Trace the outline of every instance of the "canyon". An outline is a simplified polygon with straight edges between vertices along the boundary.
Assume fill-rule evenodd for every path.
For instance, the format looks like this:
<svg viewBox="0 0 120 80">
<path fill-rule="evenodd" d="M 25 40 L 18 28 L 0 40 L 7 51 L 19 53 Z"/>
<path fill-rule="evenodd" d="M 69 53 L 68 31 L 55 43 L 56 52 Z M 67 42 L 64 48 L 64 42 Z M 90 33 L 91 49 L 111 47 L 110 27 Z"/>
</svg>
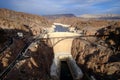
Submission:
<svg viewBox="0 0 120 80">
<path fill-rule="evenodd" d="M 50 74 L 51 70 L 51 67 L 54 61 L 55 55 L 55 53 L 58 53 L 64 50 L 64 51 L 68 51 L 71 55 L 76 64 L 81 70 L 83 73 L 81 80 L 119 80 L 120 78 L 120 46 L 120 20 L 102 20 L 90 19 L 92 20 L 86 19 L 81 19 L 77 17 L 67 17 L 63 16 L 56 19 L 48 19 L 45 17 L 26 13 L 18 12 L 6 9 L 0 9 L 0 79 L 9 80 L 41 80 L 51 80 L 52 78 Z M 67 25 L 69 25 L 69 30 L 72 29 L 72 31 L 69 31 L 70 35 L 70 36 L 66 35 L 69 33 L 65 32 L 55 32 L 58 34 L 54 34 L 52 30 L 54 30 L 52 26 L 58 25 L 62 25 L 62 26 Z M 60 40 L 64 37 L 68 37 L 68 39 L 63 40 L 59 42 L 59 40 L 57 46 L 54 47 L 53 42 L 55 42 L 58 40 L 54 40 L 54 41 L 49 38 L 51 33 L 53 36 L 51 37 L 56 37 L 61 36 Z M 71 35 L 75 33 L 80 35 L 74 36 Z M 9 73 L 4 73 L 7 69 Z M 49 34 L 49 37 L 48 37 L 44 34 Z M 58 24 L 52 24 L 54 23 L 60 23 Z M 63 55 L 65 54 L 60 54 Z M 17 59 L 15 58 L 18 57 Z"/>
</svg>

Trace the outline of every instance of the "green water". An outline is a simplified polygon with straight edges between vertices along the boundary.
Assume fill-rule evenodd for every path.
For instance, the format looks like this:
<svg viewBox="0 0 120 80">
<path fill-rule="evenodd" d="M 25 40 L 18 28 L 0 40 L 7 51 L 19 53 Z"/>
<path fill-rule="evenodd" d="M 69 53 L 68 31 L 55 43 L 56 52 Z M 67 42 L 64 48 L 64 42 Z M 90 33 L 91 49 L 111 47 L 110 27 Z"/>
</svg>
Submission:
<svg viewBox="0 0 120 80">
<path fill-rule="evenodd" d="M 73 80 L 73 79 L 68 66 L 66 61 L 61 61 L 61 67 L 60 80 Z"/>
</svg>

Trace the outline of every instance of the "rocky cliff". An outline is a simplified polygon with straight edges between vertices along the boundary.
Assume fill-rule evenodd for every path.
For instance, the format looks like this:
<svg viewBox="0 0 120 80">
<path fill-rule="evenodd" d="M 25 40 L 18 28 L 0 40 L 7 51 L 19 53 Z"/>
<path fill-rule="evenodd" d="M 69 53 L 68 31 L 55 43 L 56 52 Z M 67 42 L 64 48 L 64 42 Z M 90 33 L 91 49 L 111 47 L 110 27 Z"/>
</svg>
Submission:
<svg viewBox="0 0 120 80">
<path fill-rule="evenodd" d="M 74 58 L 78 64 L 82 69 L 85 75 L 89 76 L 91 79 L 91 76 L 93 76 L 97 79 L 95 80 L 116 80 L 120 79 L 120 61 L 120 41 L 119 43 L 120 37 L 120 22 L 112 22 L 107 25 L 103 27 L 88 27 L 84 28 L 85 33 L 83 37 L 78 38 L 73 41 L 72 54 Z"/>
<path fill-rule="evenodd" d="M 82 20 L 78 18 L 69 18 L 63 17 L 55 20 L 56 22 L 60 22 L 65 24 L 69 24 L 77 29 L 83 31 L 83 36 L 79 38 L 74 39 L 71 51 L 74 58 L 82 70 L 85 76 L 85 77 L 89 77 L 93 76 L 98 80 L 119 80 L 120 78 L 120 41 L 119 43 L 120 37 L 120 21 L 115 21 L 95 20 Z M 29 14 L 18 12 L 13 11 L 5 9 L 0 9 L 0 60 L 0 72 L 1 72 L 6 69 L 9 65 L 16 57 L 23 48 L 28 41 L 29 37 L 33 36 L 34 35 L 40 34 L 45 27 L 49 27 L 50 23 L 44 18 L 43 17 Z M 49 40 L 43 40 L 41 39 L 39 43 L 34 45 L 30 47 L 29 48 L 27 52 L 27 57 L 21 59 L 9 73 L 5 78 L 5 80 L 14 80 L 12 79 L 19 80 L 50 80 L 50 66 L 51 66 L 54 55 L 53 54 L 53 49 Z M 17 32 L 19 32 L 23 33 L 23 37 L 19 38 Z M 86 78 L 82 80 L 88 80 Z"/>
<path fill-rule="evenodd" d="M 39 43 L 39 44 L 31 46 L 30 48 L 29 46 L 29 50 L 28 50 L 26 55 L 30 56 L 29 57 L 22 60 L 18 62 L 15 66 L 9 73 L 6 77 L 5 80 L 13 80 L 13 79 L 17 80 L 21 79 L 19 80 L 50 80 L 50 68 L 52 64 L 53 56 L 54 58 L 53 51 L 52 47 L 50 47 L 51 44 L 48 39 L 48 42 L 44 42 L 44 41 Z"/>
<path fill-rule="evenodd" d="M 31 37 L 39 34 L 44 30 L 44 28 L 52 26 L 51 25 L 51 23 L 50 23 L 44 18 L 40 16 L 30 14 L 19 12 L 14 11 L 6 9 L 0 9 L 0 73 L 2 72 L 12 63 L 25 47 L 26 43 L 28 46 L 28 42 L 33 38 Z M 52 62 L 53 54 L 52 49 L 47 41 L 44 41 L 46 42 L 45 44 L 43 40 L 43 42 L 41 42 L 36 49 L 36 51 L 33 51 L 34 47 L 33 49 L 34 46 L 26 53 L 30 54 L 28 58 L 26 58 L 22 57 L 23 60 L 20 60 L 17 64 L 8 75 L 7 77 L 6 75 L 6 79 L 12 80 L 14 79 L 19 80 L 19 79 L 23 80 L 34 79 L 40 80 L 41 79 L 47 80 L 45 79 L 49 78 L 49 72 L 50 66 Z"/>
</svg>

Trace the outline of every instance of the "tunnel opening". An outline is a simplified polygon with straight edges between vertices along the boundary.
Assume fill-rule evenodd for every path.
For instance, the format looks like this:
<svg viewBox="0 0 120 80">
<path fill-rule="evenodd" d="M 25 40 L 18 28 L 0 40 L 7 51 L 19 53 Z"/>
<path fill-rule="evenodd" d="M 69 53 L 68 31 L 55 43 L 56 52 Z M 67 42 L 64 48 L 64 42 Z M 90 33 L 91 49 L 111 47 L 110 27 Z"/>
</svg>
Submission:
<svg viewBox="0 0 120 80">
<path fill-rule="evenodd" d="M 70 70 L 66 61 L 61 61 L 61 67 L 60 76 L 60 80 L 73 80 L 72 74 L 71 74 Z"/>
</svg>

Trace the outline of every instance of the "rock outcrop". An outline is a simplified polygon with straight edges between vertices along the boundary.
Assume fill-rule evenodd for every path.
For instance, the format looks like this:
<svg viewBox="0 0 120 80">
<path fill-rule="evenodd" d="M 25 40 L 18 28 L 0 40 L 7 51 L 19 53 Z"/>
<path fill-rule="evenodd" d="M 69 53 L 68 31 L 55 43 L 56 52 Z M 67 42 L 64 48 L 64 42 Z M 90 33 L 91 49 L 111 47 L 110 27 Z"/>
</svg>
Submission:
<svg viewBox="0 0 120 80">
<path fill-rule="evenodd" d="M 120 79 L 120 61 L 120 41 L 119 43 L 120 37 L 120 27 L 119 22 L 113 22 L 108 25 L 108 26 L 95 29 L 97 28 L 93 27 L 93 29 L 88 27 L 83 29 L 86 30 L 86 34 L 83 35 L 88 37 L 83 37 L 76 39 L 73 41 L 72 54 L 74 58 L 80 67 L 83 68 L 83 71 L 90 76 L 94 76 L 97 80 L 103 80 L 107 79 L 107 80 L 111 79 L 112 80 L 116 80 Z M 89 36 L 89 35 L 93 35 L 94 36 Z"/>
</svg>

